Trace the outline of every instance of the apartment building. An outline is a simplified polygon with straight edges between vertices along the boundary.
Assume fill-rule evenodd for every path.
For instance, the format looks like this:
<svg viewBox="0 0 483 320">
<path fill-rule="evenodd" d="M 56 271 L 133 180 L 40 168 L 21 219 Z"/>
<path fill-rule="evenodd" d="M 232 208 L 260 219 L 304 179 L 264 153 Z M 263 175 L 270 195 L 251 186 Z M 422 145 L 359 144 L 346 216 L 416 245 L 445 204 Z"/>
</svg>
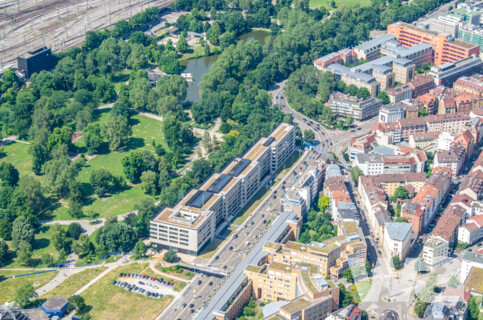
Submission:
<svg viewBox="0 0 483 320">
<path fill-rule="evenodd" d="M 421 43 L 426 43 L 432 45 L 434 52 L 434 62 L 436 66 L 457 61 L 473 55 L 478 56 L 479 52 L 479 47 L 475 45 L 459 40 L 455 40 L 451 35 L 443 34 L 439 34 L 431 31 L 418 28 L 403 22 L 398 22 L 387 26 L 387 32 L 396 36 L 399 42 L 404 46 L 409 47 Z"/>
<path fill-rule="evenodd" d="M 382 54 L 397 58 L 403 58 L 411 60 L 415 67 L 420 67 L 424 62 L 429 64 L 433 63 L 433 50 L 431 45 L 424 43 L 420 43 L 410 47 L 406 47 L 396 40 L 392 40 L 387 42 L 382 45 L 380 50 Z"/>
<path fill-rule="evenodd" d="M 462 261 L 460 275 L 460 281 L 464 283 L 473 268 L 476 268 L 483 269 L 483 252 L 479 253 L 480 252 L 473 252 L 465 251 L 462 257 Z"/>
<path fill-rule="evenodd" d="M 452 114 L 444 114 L 432 115 L 425 117 L 427 129 L 428 132 L 433 131 L 447 132 L 455 134 L 459 134 L 465 130 L 470 126 L 471 119 L 469 115 L 464 113 L 454 113 Z"/>
<path fill-rule="evenodd" d="M 401 205 L 401 216 L 405 218 L 412 226 L 412 232 L 418 235 L 422 232 L 424 223 L 424 212 L 419 204 L 412 202 L 403 202 Z"/>
<path fill-rule="evenodd" d="M 458 194 L 468 195 L 467 196 L 474 200 L 481 200 L 483 193 L 483 172 L 479 170 L 475 171 L 472 171 L 468 174 L 463 182 L 460 187 Z"/>
<path fill-rule="evenodd" d="M 384 233 L 384 228 L 385 224 L 392 221 L 390 213 L 388 211 L 388 204 L 386 196 L 377 176 L 361 176 L 359 179 L 359 183 L 358 190 L 361 197 L 361 202 L 365 209 L 368 222 L 376 236 L 381 239 L 383 239 Z"/>
<path fill-rule="evenodd" d="M 383 156 L 379 154 L 374 154 L 356 154 L 353 162 L 352 163 L 354 167 L 356 166 L 360 168 L 365 175 L 378 175 L 384 173 L 384 167 Z"/>
<path fill-rule="evenodd" d="M 411 134 L 409 137 L 408 145 L 412 148 L 414 148 L 418 147 L 422 150 L 426 151 L 427 150 L 431 150 L 436 149 L 436 147 L 438 143 L 438 137 L 440 136 L 441 132 L 435 131 L 437 132 L 427 132 Z"/>
<path fill-rule="evenodd" d="M 384 232 L 383 247 L 388 257 L 399 256 L 400 260 L 404 261 L 406 256 L 410 249 L 414 238 L 412 232 L 412 225 L 409 223 L 391 222 L 385 224 Z"/>
<path fill-rule="evenodd" d="M 436 113 L 437 113 L 438 109 L 439 101 L 437 96 L 431 93 L 427 93 L 421 95 L 417 97 L 417 101 L 421 103 L 423 108 L 428 112 L 428 115 L 432 115 Z"/>
<path fill-rule="evenodd" d="M 448 242 L 441 238 L 436 236 L 430 236 L 424 245 L 423 250 L 423 259 L 428 267 L 432 269 L 437 268 L 447 260 L 449 253 L 449 246 Z"/>
<path fill-rule="evenodd" d="M 397 188 L 400 186 L 406 187 L 410 185 L 416 193 L 425 185 L 427 179 L 424 172 L 416 172 L 412 173 L 392 174 L 381 174 L 376 177 L 383 189 L 384 193 L 388 195 L 389 197 L 393 196 Z"/>
<path fill-rule="evenodd" d="M 474 56 L 473 55 L 454 62 L 449 62 L 438 66 L 438 65 L 432 67 L 429 73 L 434 79 L 436 86 L 444 85 L 449 87 L 459 78 L 463 76 L 468 76 L 482 71 L 483 62 L 480 57 Z"/>
<path fill-rule="evenodd" d="M 415 118 L 419 117 L 419 111 L 422 107 L 422 103 L 421 103 L 416 99 L 407 99 L 402 101 L 398 104 L 401 105 L 404 109 L 406 119 L 407 118 Z"/>
<path fill-rule="evenodd" d="M 382 105 L 382 100 L 372 97 L 361 99 L 357 97 L 344 94 L 340 92 L 336 92 L 330 95 L 329 104 L 330 107 L 334 116 L 339 117 L 345 118 L 351 116 L 354 120 L 362 121 L 373 117 L 377 115 Z"/>
<path fill-rule="evenodd" d="M 412 87 L 408 84 L 405 84 L 388 90 L 387 89 L 386 94 L 389 96 L 391 103 L 398 103 L 402 101 L 407 99 L 411 99 L 413 96 L 413 91 Z"/>
<path fill-rule="evenodd" d="M 465 224 L 459 227 L 458 234 L 458 241 L 471 245 L 477 242 L 483 238 L 483 215 L 480 215 L 467 219 Z"/>
<path fill-rule="evenodd" d="M 405 114 L 403 107 L 399 104 L 391 103 L 392 104 L 388 104 L 381 107 L 379 113 L 379 122 L 382 123 L 386 123 L 395 122 L 403 118 L 404 118 Z"/>
<path fill-rule="evenodd" d="M 458 175 L 465 162 L 466 158 L 466 153 L 465 148 L 459 144 L 450 146 L 449 150 L 439 150 L 436 154 L 434 158 L 434 167 L 443 167 L 450 168 L 452 171 L 454 176 Z"/>
<path fill-rule="evenodd" d="M 216 235 L 216 230 L 223 222 L 228 220 L 238 212 L 268 180 L 270 175 L 274 173 L 288 158 L 294 152 L 295 142 L 295 126 L 283 122 L 267 138 L 262 138 L 241 158 L 237 158 L 222 171 L 213 175 L 198 189 L 191 189 L 174 208 L 167 207 L 155 216 L 150 225 L 150 239 L 158 249 L 171 248 L 190 254 L 197 255 L 205 245 L 209 243 Z"/>
<path fill-rule="evenodd" d="M 348 147 L 348 153 L 351 162 L 355 159 L 356 154 L 364 154 L 368 153 L 373 150 L 373 149 L 377 144 L 374 133 L 368 132 L 370 133 L 363 134 L 359 136 L 353 137 L 351 138 L 350 143 Z"/>
<path fill-rule="evenodd" d="M 427 132 L 426 119 L 424 118 L 403 118 L 398 121 L 401 129 L 401 140 L 408 141 L 410 136 L 416 134 Z"/>
<path fill-rule="evenodd" d="M 453 85 L 453 89 L 459 92 L 465 92 L 473 94 L 478 96 L 483 97 L 483 76 L 479 74 L 475 74 L 477 75 L 469 76 L 459 77 Z"/>
<path fill-rule="evenodd" d="M 298 275 L 294 273 L 291 265 L 277 262 L 274 261 L 267 265 L 261 266 L 249 265 L 245 270 L 246 277 L 253 282 L 253 291 L 255 299 L 260 299 L 264 301 L 289 301 L 297 298 L 296 284 Z"/>
</svg>

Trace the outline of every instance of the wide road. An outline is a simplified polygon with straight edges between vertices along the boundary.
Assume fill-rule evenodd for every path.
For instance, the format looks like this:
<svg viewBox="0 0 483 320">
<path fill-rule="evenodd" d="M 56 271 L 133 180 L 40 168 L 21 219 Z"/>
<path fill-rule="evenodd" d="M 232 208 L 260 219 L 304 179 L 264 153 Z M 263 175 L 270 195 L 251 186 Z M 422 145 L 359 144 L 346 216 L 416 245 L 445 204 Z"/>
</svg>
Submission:
<svg viewBox="0 0 483 320">
<path fill-rule="evenodd" d="M 376 117 L 366 121 L 355 121 L 356 128 L 347 131 L 335 130 L 329 130 L 320 124 L 290 107 L 285 92 L 285 81 L 273 85 L 270 91 L 272 95 L 272 104 L 280 106 L 281 111 L 287 114 L 292 114 L 294 123 L 299 126 L 302 131 L 311 130 L 315 133 L 315 139 L 319 144 L 316 146 L 327 152 L 332 152 L 342 159 L 342 152 L 347 150 L 351 137 L 363 134 L 369 132 L 372 126 L 377 123 L 378 118 Z"/>
<path fill-rule="evenodd" d="M 224 243 L 206 266 L 224 270 L 230 274 L 238 265 L 263 235 L 266 231 L 270 220 L 275 220 L 280 211 L 280 199 L 285 190 L 289 189 L 294 184 L 295 180 L 293 172 L 296 171 L 297 175 L 301 175 L 316 161 L 319 154 L 313 151 L 306 150 L 295 166 L 288 173 L 284 175 L 278 183 L 267 190 L 268 194 L 262 202 Z M 199 274 L 190 282 L 181 299 L 176 301 L 164 312 L 157 319 L 180 319 L 184 320 L 194 318 L 199 310 L 208 303 L 209 299 L 214 295 L 216 291 L 224 282 L 224 278 L 216 277 L 211 275 Z"/>
</svg>

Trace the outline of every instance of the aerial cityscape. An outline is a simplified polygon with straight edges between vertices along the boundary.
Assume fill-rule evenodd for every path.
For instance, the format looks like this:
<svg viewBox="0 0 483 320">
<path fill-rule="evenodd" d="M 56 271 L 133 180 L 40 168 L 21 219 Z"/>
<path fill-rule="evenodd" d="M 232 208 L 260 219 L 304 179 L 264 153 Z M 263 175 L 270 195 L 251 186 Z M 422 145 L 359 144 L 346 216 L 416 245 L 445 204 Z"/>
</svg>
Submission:
<svg viewBox="0 0 483 320">
<path fill-rule="evenodd" d="M 280 0 L 274 1 L 228 0 L 8 0 L 0 8 L 0 320 L 107 319 L 184 320 L 483 320 L 483 57 L 483 0 Z"/>
</svg>

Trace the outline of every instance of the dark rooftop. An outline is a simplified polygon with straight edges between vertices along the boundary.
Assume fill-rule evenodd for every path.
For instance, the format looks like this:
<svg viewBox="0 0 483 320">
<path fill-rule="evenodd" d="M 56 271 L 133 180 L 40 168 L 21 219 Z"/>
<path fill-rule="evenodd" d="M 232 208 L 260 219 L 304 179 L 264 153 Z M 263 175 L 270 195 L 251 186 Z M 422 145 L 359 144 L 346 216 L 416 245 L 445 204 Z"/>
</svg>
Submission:
<svg viewBox="0 0 483 320">
<path fill-rule="evenodd" d="M 198 208 L 200 208 L 213 196 L 213 192 L 199 190 L 187 201 L 186 205 Z"/>
<path fill-rule="evenodd" d="M 275 138 L 274 137 L 270 137 L 267 139 L 268 140 L 264 142 L 263 146 L 267 147 L 271 145 L 274 140 L 275 142 Z"/>
<path fill-rule="evenodd" d="M 236 177 L 240 175 L 243 170 L 252 162 L 248 159 L 243 158 L 238 161 L 238 163 L 228 172 L 228 176 L 229 175 Z"/>
<path fill-rule="evenodd" d="M 207 189 L 207 191 L 214 193 L 219 193 L 233 178 L 234 177 L 225 174 L 221 174 Z"/>
</svg>

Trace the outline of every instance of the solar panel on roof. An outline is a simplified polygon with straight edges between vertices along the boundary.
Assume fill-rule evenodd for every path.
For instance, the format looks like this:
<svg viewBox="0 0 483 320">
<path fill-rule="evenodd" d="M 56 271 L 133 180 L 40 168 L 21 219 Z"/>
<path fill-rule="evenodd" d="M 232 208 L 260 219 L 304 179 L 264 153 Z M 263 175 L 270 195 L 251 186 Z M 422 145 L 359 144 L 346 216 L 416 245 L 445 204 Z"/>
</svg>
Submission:
<svg viewBox="0 0 483 320">
<path fill-rule="evenodd" d="M 271 145 L 274 140 L 275 142 L 275 138 L 273 137 L 269 137 L 266 142 L 262 145 L 266 147 L 267 147 Z"/>
<path fill-rule="evenodd" d="M 201 208 L 213 195 L 213 193 L 207 191 L 199 190 L 187 201 L 186 205 L 189 206 L 197 208 Z"/>
<path fill-rule="evenodd" d="M 238 161 L 238 162 L 228 173 L 228 175 L 235 177 L 239 176 L 243 170 L 252 162 L 248 159 L 243 158 Z"/>
<path fill-rule="evenodd" d="M 233 178 L 234 177 L 225 174 L 221 174 L 207 189 L 207 191 L 214 193 L 219 193 Z"/>
</svg>

